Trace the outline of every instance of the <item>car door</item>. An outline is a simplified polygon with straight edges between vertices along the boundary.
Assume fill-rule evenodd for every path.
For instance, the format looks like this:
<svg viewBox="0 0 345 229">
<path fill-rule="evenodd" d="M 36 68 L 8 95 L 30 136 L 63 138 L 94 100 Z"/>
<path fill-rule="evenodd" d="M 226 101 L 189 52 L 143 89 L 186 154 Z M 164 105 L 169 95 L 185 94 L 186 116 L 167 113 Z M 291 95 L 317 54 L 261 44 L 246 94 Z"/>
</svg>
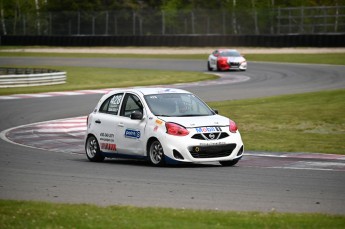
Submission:
<svg viewBox="0 0 345 229">
<path fill-rule="evenodd" d="M 123 100 L 121 107 L 117 129 L 119 134 L 119 141 L 117 145 L 118 152 L 129 155 L 140 156 L 145 156 L 146 152 L 145 141 L 146 143 L 145 129 L 147 120 L 146 116 L 146 112 L 143 106 L 143 104 L 139 96 L 133 93 L 126 93 Z M 143 118 L 140 120 L 131 119 L 131 114 L 134 112 L 140 112 L 143 114 Z"/>
<path fill-rule="evenodd" d="M 104 101 L 100 107 L 98 112 L 96 114 L 92 119 L 93 130 L 92 131 L 96 136 L 98 140 L 101 151 L 105 153 L 117 153 L 117 146 L 120 140 L 119 137 L 119 133 L 117 129 L 118 127 L 118 119 L 119 115 L 120 107 L 123 97 L 123 93 L 119 93 L 111 96 Z"/>
</svg>

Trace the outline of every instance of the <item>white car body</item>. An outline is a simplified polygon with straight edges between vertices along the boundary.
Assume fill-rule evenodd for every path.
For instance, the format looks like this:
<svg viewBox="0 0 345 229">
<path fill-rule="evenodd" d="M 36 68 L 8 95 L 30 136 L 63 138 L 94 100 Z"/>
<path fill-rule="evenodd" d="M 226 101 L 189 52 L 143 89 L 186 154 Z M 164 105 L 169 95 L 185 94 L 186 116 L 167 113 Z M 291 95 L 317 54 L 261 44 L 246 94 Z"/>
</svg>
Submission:
<svg viewBox="0 0 345 229">
<path fill-rule="evenodd" d="M 209 55 L 208 60 L 207 66 L 209 71 L 215 70 L 219 71 L 232 70 L 240 70 L 245 71 L 247 68 L 247 62 L 246 60 L 237 50 L 233 49 L 218 49 L 214 51 Z"/>
<path fill-rule="evenodd" d="M 186 162 L 200 163 L 217 161 L 224 165 L 234 165 L 241 159 L 244 150 L 241 136 L 235 123 L 230 119 L 217 114 L 196 96 L 186 90 L 161 88 L 138 88 L 130 89 L 115 90 L 103 96 L 92 113 L 88 116 L 85 148 L 87 157 L 92 161 L 101 161 L 106 157 L 147 158 L 155 165 L 161 165 L 165 163 Z"/>
</svg>

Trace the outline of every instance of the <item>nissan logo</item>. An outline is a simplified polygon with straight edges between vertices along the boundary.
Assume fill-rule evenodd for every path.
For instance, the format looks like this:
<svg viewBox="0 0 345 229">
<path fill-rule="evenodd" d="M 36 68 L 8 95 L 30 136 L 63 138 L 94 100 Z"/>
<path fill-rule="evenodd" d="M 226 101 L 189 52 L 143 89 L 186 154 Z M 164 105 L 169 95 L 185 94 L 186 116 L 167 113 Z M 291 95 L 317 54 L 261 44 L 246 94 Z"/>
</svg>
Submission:
<svg viewBox="0 0 345 229">
<path fill-rule="evenodd" d="M 210 139 L 214 139 L 215 138 L 215 134 L 214 133 L 210 133 L 209 136 Z"/>
</svg>

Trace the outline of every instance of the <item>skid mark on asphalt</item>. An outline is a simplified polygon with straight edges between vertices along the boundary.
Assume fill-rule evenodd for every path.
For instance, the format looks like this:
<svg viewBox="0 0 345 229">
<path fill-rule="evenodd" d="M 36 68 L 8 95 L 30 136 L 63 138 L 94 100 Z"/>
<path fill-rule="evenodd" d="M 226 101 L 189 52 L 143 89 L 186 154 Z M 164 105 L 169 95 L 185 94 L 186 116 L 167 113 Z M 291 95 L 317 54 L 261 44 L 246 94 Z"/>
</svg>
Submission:
<svg viewBox="0 0 345 229">
<path fill-rule="evenodd" d="M 63 153 L 84 154 L 84 139 L 86 128 L 86 116 L 78 117 L 44 122 L 21 126 L 1 132 L 1 138 L 2 138 L 13 143 L 25 146 Z M 345 156 L 343 155 L 309 153 L 282 153 L 254 152 L 250 151 L 245 153 L 244 157 L 238 165 L 244 167 L 256 167 L 269 168 L 292 169 L 323 170 L 328 170 L 345 171 Z"/>
</svg>

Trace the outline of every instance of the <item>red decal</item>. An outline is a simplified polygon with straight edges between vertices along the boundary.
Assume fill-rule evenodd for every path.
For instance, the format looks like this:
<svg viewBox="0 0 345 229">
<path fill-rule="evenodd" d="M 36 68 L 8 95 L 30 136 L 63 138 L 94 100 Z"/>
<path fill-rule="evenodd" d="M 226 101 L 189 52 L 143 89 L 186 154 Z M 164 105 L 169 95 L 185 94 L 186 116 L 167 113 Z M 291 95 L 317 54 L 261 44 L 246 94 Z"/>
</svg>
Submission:
<svg viewBox="0 0 345 229">
<path fill-rule="evenodd" d="M 116 144 L 105 143 L 101 143 L 101 149 L 104 150 L 116 151 Z"/>
</svg>

